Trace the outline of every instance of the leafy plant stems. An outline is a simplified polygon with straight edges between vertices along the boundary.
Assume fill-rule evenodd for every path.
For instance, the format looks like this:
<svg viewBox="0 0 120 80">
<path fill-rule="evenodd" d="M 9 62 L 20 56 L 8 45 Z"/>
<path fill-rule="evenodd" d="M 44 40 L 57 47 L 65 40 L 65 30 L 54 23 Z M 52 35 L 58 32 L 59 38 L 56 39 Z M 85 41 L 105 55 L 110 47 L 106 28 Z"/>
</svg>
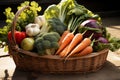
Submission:
<svg viewBox="0 0 120 80">
<path fill-rule="evenodd" d="M 74 33 L 79 26 L 82 22 L 84 20 L 81 20 L 81 17 L 77 17 L 76 15 L 76 17 L 72 16 L 71 19 L 68 24 L 68 30 L 72 31 Z"/>
<path fill-rule="evenodd" d="M 65 18 L 67 13 L 66 12 L 67 5 L 63 7 L 62 6 L 61 4 L 60 8 L 59 19 L 62 21 L 60 22 L 64 22 Z"/>
</svg>

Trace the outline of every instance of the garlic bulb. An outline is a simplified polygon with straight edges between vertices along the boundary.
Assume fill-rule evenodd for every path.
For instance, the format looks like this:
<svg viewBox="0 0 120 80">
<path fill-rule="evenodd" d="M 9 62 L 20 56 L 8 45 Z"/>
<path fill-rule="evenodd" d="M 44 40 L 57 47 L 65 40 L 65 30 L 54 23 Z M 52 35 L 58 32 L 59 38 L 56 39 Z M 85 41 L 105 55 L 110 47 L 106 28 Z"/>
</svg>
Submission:
<svg viewBox="0 0 120 80">
<path fill-rule="evenodd" d="M 25 27 L 26 31 L 26 34 L 29 36 L 34 36 L 38 34 L 39 32 L 40 34 L 40 26 L 37 24 L 29 23 L 31 24 L 29 24 Z"/>
</svg>

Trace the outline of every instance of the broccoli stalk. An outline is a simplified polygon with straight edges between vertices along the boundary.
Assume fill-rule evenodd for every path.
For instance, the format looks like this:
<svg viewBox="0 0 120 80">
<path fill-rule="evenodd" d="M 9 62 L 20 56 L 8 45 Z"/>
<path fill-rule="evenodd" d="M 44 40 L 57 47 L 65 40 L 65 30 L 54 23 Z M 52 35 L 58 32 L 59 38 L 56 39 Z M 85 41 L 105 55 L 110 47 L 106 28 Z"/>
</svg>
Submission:
<svg viewBox="0 0 120 80">
<path fill-rule="evenodd" d="M 47 49 L 45 50 L 47 55 L 52 54 L 54 54 L 56 50 L 57 49 L 52 48 L 51 49 Z"/>
</svg>

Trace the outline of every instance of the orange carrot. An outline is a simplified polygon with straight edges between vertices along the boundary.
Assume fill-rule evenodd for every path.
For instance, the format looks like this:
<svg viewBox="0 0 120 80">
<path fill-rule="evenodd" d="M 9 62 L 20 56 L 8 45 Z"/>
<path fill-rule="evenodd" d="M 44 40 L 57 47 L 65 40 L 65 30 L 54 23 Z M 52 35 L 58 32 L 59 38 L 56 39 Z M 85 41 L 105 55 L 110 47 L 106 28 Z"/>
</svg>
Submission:
<svg viewBox="0 0 120 80">
<path fill-rule="evenodd" d="M 84 36 L 80 33 L 77 33 L 72 40 L 66 52 L 66 56 L 69 52 L 71 52 L 73 48 L 74 50 L 74 48 L 78 43 L 82 41 L 83 37 Z"/>
<path fill-rule="evenodd" d="M 68 44 L 60 53 L 59 55 L 62 57 L 65 57 L 67 55 L 66 52 L 69 46 Z"/>
<path fill-rule="evenodd" d="M 82 42 L 77 45 L 71 52 L 72 53 L 69 53 L 67 57 L 66 58 L 66 59 L 72 55 L 75 55 L 73 54 L 77 53 L 81 51 L 91 44 L 91 39 L 89 38 L 84 38 Z"/>
<path fill-rule="evenodd" d="M 64 31 L 64 32 L 61 37 L 58 43 L 60 46 L 62 42 L 65 37 L 68 33 L 71 33 L 69 32 L 71 31 L 68 30 Z"/>
<path fill-rule="evenodd" d="M 81 52 L 76 55 L 78 56 L 84 56 L 89 54 L 93 52 L 93 50 L 92 46 L 87 46 L 86 48 L 81 51 Z"/>
<path fill-rule="evenodd" d="M 68 33 L 62 41 L 62 42 L 56 53 L 57 54 L 58 54 L 71 42 L 74 36 L 74 34 L 72 33 Z"/>
</svg>

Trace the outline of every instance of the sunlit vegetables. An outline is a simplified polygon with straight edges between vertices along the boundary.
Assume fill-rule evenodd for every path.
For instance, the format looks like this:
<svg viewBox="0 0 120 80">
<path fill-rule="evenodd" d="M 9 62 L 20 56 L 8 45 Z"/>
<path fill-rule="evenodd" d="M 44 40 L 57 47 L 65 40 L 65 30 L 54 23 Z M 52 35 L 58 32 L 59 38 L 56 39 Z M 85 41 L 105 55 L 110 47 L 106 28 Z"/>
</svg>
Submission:
<svg viewBox="0 0 120 80">
<path fill-rule="evenodd" d="M 18 20 L 16 26 L 15 36 L 16 42 L 22 49 L 30 51 L 33 51 L 39 54 L 39 55 L 56 54 L 67 59 L 67 58 L 75 56 L 82 56 L 105 49 L 106 48 L 108 48 L 113 51 L 119 48 L 120 48 L 120 45 L 117 44 L 120 43 L 120 40 L 115 38 L 114 39 L 110 37 L 107 33 L 106 28 L 103 26 L 102 25 L 101 19 L 99 15 L 95 14 L 83 6 L 79 4 L 74 0 L 61 0 L 60 3 L 56 4 L 53 4 L 47 7 L 44 12 L 43 15 L 38 15 L 38 11 L 39 13 L 41 11 L 41 7 L 34 1 L 31 2 L 27 1 L 26 1 L 19 6 L 18 5 L 18 10 L 22 8 L 24 6 L 30 6 L 30 9 L 25 10 L 19 15 Z M 7 8 L 4 13 L 5 13 L 7 19 L 6 21 L 7 25 L 4 26 L 3 29 L 0 29 L 0 39 L 1 41 L 5 41 L 7 42 L 7 38 L 5 37 L 8 33 L 10 30 L 12 21 L 14 17 L 14 13 L 12 12 L 11 8 Z M 24 37 L 17 36 L 16 35 L 16 31 L 22 32 L 26 32 L 27 36 L 23 38 Z M 93 34 L 92 38 L 87 38 L 92 34 Z M 10 40 L 12 40 L 10 35 L 8 38 L 10 42 Z M 83 33 L 85 34 L 80 34 Z M 91 45 L 92 43 L 92 47 Z"/>
</svg>

